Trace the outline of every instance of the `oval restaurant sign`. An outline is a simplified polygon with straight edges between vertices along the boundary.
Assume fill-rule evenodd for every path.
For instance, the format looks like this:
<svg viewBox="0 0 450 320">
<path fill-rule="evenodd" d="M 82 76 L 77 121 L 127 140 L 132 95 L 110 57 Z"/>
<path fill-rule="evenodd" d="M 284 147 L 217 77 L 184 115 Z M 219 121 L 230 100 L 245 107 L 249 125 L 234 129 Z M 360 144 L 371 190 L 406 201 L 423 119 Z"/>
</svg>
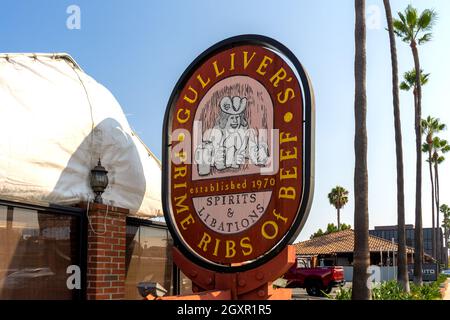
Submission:
<svg viewBox="0 0 450 320">
<path fill-rule="evenodd" d="M 273 257 L 297 236 L 307 216 L 312 195 L 312 156 L 313 96 L 307 75 L 294 55 L 284 46 L 272 39 L 254 35 L 248 35 L 231 38 L 215 45 L 198 57 L 184 73 L 175 88 L 168 104 L 164 123 L 163 178 L 163 197 L 165 217 L 177 247 L 193 262 L 210 269 L 225 272 L 231 272 L 250 269 Z"/>
</svg>

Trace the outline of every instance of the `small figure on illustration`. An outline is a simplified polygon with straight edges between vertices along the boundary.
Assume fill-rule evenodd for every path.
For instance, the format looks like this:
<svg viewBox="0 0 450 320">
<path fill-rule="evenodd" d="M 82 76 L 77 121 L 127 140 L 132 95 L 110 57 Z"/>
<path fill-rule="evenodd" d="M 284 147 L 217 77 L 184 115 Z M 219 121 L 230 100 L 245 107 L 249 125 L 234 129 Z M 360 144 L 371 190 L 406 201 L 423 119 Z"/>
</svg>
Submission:
<svg viewBox="0 0 450 320">
<path fill-rule="evenodd" d="M 264 166 L 268 160 L 269 155 L 267 142 L 258 142 L 258 135 L 255 129 L 249 129 L 249 124 L 245 114 L 248 100 L 244 97 L 237 96 L 233 97 L 226 96 L 221 99 L 219 104 L 220 112 L 215 125 L 212 129 L 206 130 L 203 135 L 202 144 L 196 149 L 196 158 L 198 165 L 198 171 L 200 176 L 205 176 L 211 174 L 211 166 L 221 171 L 229 168 L 238 169 L 246 163 L 246 159 L 250 159 L 250 163 L 260 166 Z"/>
</svg>

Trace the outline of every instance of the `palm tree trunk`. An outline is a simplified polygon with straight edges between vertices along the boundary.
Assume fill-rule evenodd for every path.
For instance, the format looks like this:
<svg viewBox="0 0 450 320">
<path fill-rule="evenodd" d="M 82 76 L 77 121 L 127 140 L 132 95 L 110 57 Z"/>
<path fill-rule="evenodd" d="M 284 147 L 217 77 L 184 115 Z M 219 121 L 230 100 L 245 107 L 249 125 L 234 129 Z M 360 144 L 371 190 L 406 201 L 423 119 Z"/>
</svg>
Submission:
<svg viewBox="0 0 450 320">
<path fill-rule="evenodd" d="M 448 261 L 448 248 L 449 234 L 449 230 L 447 227 L 447 223 L 445 223 L 444 226 L 444 242 L 445 240 L 444 246 L 444 250 L 445 256 L 444 254 L 445 261 L 444 259 L 443 263 L 446 267 L 447 270 L 449 266 Z M 444 215 L 444 220 L 445 218 L 445 213 Z"/>
<path fill-rule="evenodd" d="M 435 196 L 437 212 L 436 221 L 436 232 L 437 230 L 436 239 L 436 251 L 438 263 L 441 264 L 442 262 L 442 258 L 441 247 L 442 238 L 440 224 L 440 216 L 439 207 L 440 203 L 439 194 L 439 182 L 438 169 L 438 165 L 437 160 L 434 165 L 435 173 Z"/>
<path fill-rule="evenodd" d="M 449 268 L 449 259 L 448 250 L 449 232 L 448 225 L 446 217 L 447 213 L 443 211 L 442 210 L 443 215 L 443 219 L 444 221 L 443 225 L 444 229 L 444 241 L 445 241 L 443 245 L 444 252 L 443 255 L 443 260 L 442 264 L 446 267 L 444 268 L 447 269 Z"/>
<path fill-rule="evenodd" d="M 392 69 L 393 101 L 395 131 L 396 155 L 397 179 L 397 209 L 398 231 L 398 280 L 404 291 L 408 292 L 410 291 L 408 274 L 406 245 L 405 222 L 404 184 L 403 152 L 400 108 L 399 95 L 398 64 L 395 36 L 393 26 L 391 6 L 389 0 L 383 0 L 386 13 L 390 42 L 391 59 Z"/>
<path fill-rule="evenodd" d="M 422 276 L 423 254 L 423 246 L 422 207 L 422 197 L 421 193 L 422 181 L 422 154 L 421 150 L 422 136 L 420 121 L 421 123 L 421 100 L 422 98 L 420 76 L 420 62 L 416 42 L 413 40 L 411 44 L 412 53 L 413 53 L 416 74 L 415 97 L 415 123 L 416 145 L 416 190 L 415 213 L 415 243 L 414 266 L 414 281 L 418 286 L 423 284 Z"/>
<path fill-rule="evenodd" d="M 365 0 L 355 0 L 355 76 L 355 142 L 354 140 L 355 154 L 354 189 L 355 201 L 354 223 L 355 227 L 354 252 L 354 265 L 352 295 L 352 300 L 370 300 L 371 296 L 370 289 L 367 284 L 368 276 L 368 269 L 370 261 L 368 242 L 369 230 L 368 211 L 368 183 L 367 160 L 367 140 L 366 117 L 367 108 L 366 85 L 366 35 L 365 12 Z"/>
<path fill-rule="evenodd" d="M 437 257 L 436 248 L 437 248 L 436 243 L 435 221 L 435 183 L 433 178 L 432 161 L 431 151 L 431 147 L 430 145 L 429 156 L 429 168 L 431 184 L 432 204 L 432 254 L 435 259 Z"/>
<path fill-rule="evenodd" d="M 340 231 L 340 210 L 338 207 L 337 212 L 337 223 L 338 231 Z"/>
</svg>

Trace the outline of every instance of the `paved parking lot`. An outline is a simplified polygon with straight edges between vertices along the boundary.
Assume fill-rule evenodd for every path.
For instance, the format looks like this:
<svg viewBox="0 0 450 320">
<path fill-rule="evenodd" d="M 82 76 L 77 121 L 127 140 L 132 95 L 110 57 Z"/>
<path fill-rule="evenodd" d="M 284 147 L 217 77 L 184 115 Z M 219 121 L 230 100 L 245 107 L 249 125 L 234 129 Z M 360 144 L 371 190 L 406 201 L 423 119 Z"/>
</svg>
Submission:
<svg viewBox="0 0 450 320">
<path fill-rule="evenodd" d="M 329 298 L 325 297 L 313 297 L 308 295 L 305 289 L 295 288 L 297 289 L 292 289 L 292 300 L 329 300 Z M 337 290 L 339 290 L 339 288 L 333 288 L 333 289 L 329 295 L 333 298 L 336 294 Z M 345 284 L 344 288 L 350 288 L 351 286 L 351 282 Z"/>
</svg>

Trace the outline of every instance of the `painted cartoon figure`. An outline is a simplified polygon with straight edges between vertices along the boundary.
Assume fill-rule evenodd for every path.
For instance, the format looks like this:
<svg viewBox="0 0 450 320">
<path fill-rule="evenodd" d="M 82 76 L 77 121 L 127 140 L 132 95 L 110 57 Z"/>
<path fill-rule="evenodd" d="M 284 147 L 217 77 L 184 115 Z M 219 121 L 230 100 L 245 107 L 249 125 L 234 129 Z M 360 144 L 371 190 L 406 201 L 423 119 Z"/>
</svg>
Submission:
<svg viewBox="0 0 450 320">
<path fill-rule="evenodd" d="M 203 134 L 202 145 L 197 148 L 196 153 L 196 157 L 200 176 L 210 175 L 211 167 L 215 167 L 218 170 L 224 170 L 230 168 L 237 169 L 246 162 L 246 159 L 250 159 L 253 164 L 261 166 L 265 165 L 268 159 L 268 146 L 265 142 L 258 143 L 257 133 L 254 129 L 250 129 L 245 115 L 245 111 L 247 107 L 247 99 L 236 96 L 231 98 L 227 96 L 222 98 L 219 104 L 220 109 L 220 115 L 216 120 L 216 124 L 213 129 L 208 130 Z"/>
</svg>

